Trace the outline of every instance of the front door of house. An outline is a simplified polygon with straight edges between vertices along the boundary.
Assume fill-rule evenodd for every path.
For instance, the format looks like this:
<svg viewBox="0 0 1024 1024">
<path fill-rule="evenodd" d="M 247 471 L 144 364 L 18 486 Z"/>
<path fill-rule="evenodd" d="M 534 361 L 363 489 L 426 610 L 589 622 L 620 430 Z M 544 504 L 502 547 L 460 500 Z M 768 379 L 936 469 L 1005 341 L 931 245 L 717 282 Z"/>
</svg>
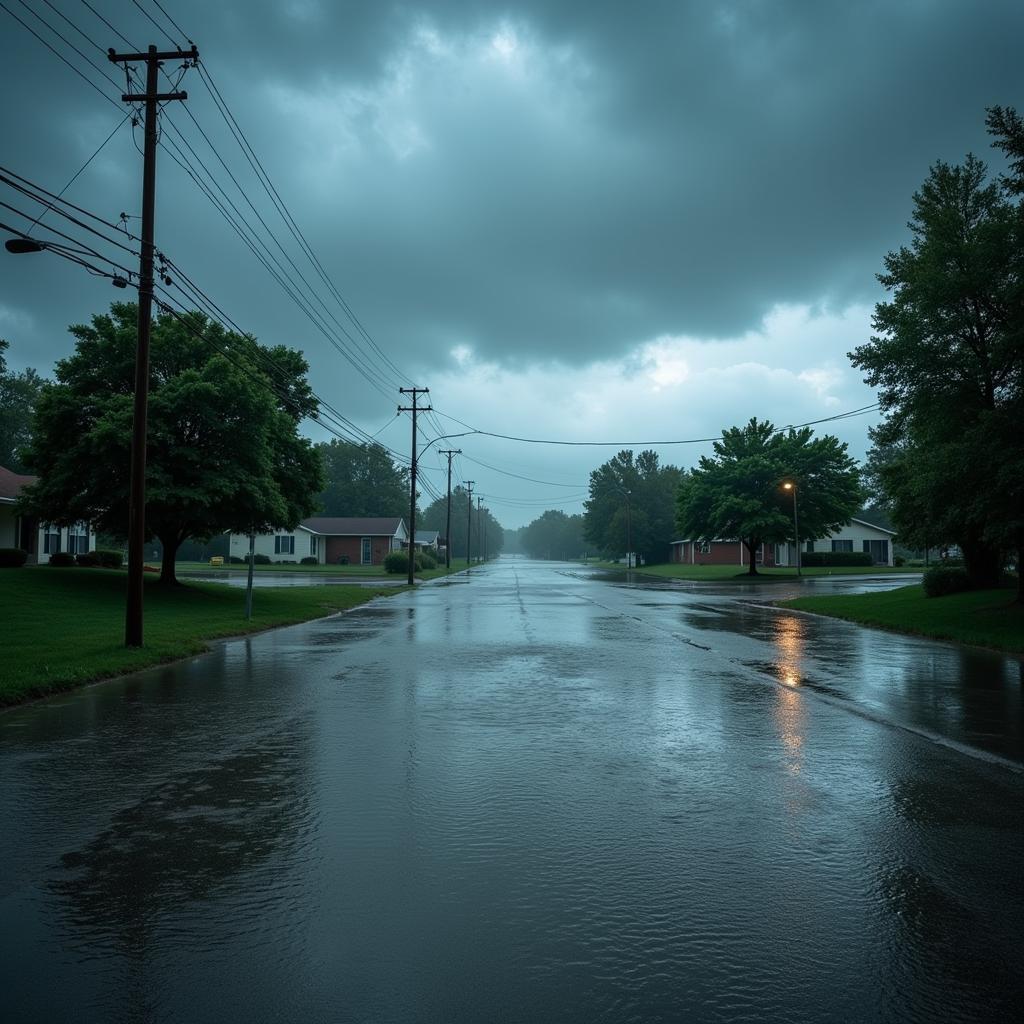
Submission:
<svg viewBox="0 0 1024 1024">
<path fill-rule="evenodd" d="M 362 564 L 372 564 L 372 559 L 371 538 L 362 538 L 361 543 L 361 560 Z"/>
</svg>

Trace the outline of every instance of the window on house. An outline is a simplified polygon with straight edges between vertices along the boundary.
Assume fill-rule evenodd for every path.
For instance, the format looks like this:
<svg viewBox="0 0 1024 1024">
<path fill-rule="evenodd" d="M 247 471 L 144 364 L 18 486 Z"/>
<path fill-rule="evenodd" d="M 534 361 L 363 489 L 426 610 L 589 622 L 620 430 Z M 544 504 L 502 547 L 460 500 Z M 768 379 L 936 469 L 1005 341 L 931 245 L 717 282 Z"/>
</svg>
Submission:
<svg viewBox="0 0 1024 1024">
<path fill-rule="evenodd" d="M 831 542 L 831 550 L 834 552 L 853 552 L 853 539 L 843 539 L 839 540 L 833 539 Z"/>
<path fill-rule="evenodd" d="M 318 543 L 319 537 L 310 535 L 310 543 L 309 552 L 311 556 L 318 556 Z"/>
<path fill-rule="evenodd" d="M 69 529 L 68 544 L 68 551 L 73 554 L 86 553 L 89 548 L 89 537 L 88 524 L 80 522 L 75 524 Z"/>
<path fill-rule="evenodd" d="M 295 539 L 293 535 L 279 535 L 275 537 L 275 554 L 294 554 L 295 546 Z"/>
<path fill-rule="evenodd" d="M 44 554 L 51 555 L 60 552 L 60 528 L 48 523 L 43 525 L 44 536 L 43 539 L 43 550 Z"/>
<path fill-rule="evenodd" d="M 805 553 L 814 553 L 814 540 L 807 540 L 805 546 Z"/>
</svg>

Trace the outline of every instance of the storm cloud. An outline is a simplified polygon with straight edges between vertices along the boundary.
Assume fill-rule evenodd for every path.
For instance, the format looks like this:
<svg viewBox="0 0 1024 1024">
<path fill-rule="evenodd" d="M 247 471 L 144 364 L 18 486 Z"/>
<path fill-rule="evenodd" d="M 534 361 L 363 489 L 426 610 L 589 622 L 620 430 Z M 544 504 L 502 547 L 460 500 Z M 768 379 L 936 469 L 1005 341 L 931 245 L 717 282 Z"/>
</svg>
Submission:
<svg viewBox="0 0 1024 1024">
<path fill-rule="evenodd" d="M 904 241 L 912 194 L 936 159 L 958 161 L 969 149 L 993 160 L 983 126 L 986 105 L 1023 105 L 1020 57 L 1024 9 L 1019 3 L 511 3 L 171 2 L 163 6 L 200 48 L 202 59 L 319 257 L 377 342 L 411 379 L 431 387 L 435 407 L 474 425 L 504 433 L 621 440 L 708 435 L 755 414 L 784 423 L 819 418 L 872 401 L 844 353 L 866 338 L 883 255 Z M 307 352 L 317 390 L 371 432 L 394 412 L 278 289 L 180 168 L 160 152 L 158 244 L 240 323 L 265 341 L 289 343 Z M 123 116 L 117 91 L 51 35 L 47 36 L 116 103 L 107 103 L 2 10 L 0 44 L 6 100 L 0 118 L 5 164 L 57 192 Z M 65 327 L 101 310 L 113 297 L 107 284 L 45 256 L 4 260 L 0 284 L 0 335 L 11 341 L 10 362 L 47 371 L 71 346 Z M 126 125 L 71 187 L 68 198 L 111 219 L 137 212 L 141 162 Z M 544 453 L 476 439 L 480 459 L 547 480 L 585 481 L 588 469 L 614 452 Z M 187 74 L 188 106 L 283 242 L 286 234 L 194 71 Z M 53 0 L 74 27 L 36 0 L 4 2 L 43 36 L 34 9 L 102 64 L 75 25 L 103 47 L 124 45 L 83 4 Z M 136 45 L 169 43 L 133 4 L 98 0 L 92 5 Z M 484 490 L 541 504 L 550 491 L 491 475 Z M 216 159 L 183 112 L 167 113 L 230 189 Z M 865 448 L 865 420 L 835 428 L 859 456 Z M 688 466 L 696 452 L 665 448 L 663 457 Z M 511 525 L 535 513 L 499 509 L 498 517 Z M 397 448 L 404 442 L 401 421 L 382 436 Z M 488 471 L 469 465 L 463 475 L 488 480 Z M 141 5 L 165 23 L 150 0 Z"/>
</svg>

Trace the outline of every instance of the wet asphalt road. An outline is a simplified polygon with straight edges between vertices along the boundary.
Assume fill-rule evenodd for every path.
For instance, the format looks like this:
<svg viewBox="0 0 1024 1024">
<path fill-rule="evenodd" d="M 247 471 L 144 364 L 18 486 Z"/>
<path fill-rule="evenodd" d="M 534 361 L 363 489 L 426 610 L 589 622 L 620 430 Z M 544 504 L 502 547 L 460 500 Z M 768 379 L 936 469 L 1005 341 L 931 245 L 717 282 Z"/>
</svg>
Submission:
<svg viewBox="0 0 1024 1024">
<path fill-rule="evenodd" d="M 326 620 L 226 643 L 209 655 L 0 715 L 0 980 L 5 1021 L 1009 1021 L 1024 1003 L 1024 797 L 1021 660 L 852 627 L 764 606 L 788 589 L 637 584 L 580 568 L 508 560 Z M 817 590 L 895 584 L 815 582 Z"/>
</svg>

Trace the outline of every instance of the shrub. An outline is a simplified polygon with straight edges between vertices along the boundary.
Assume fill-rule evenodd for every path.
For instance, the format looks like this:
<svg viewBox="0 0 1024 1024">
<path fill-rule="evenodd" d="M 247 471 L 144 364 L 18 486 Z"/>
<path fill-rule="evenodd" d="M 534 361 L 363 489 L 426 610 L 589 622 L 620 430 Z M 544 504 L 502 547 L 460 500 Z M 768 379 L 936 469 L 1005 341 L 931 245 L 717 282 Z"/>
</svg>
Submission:
<svg viewBox="0 0 1024 1024">
<path fill-rule="evenodd" d="M 905 565 L 906 561 L 905 557 L 901 555 L 895 555 L 893 560 L 895 567 L 902 567 Z"/>
<path fill-rule="evenodd" d="M 393 551 L 384 557 L 384 567 L 387 573 L 392 574 L 403 574 L 408 572 L 408 556 L 406 551 Z"/>
<path fill-rule="evenodd" d="M 0 548 L 0 568 L 12 568 L 21 567 L 25 564 L 27 557 L 27 552 L 17 548 Z"/>
<path fill-rule="evenodd" d="M 926 597 L 939 597 L 965 591 L 970 589 L 970 581 L 965 569 L 959 566 L 937 565 L 925 571 L 922 582 Z"/>
<path fill-rule="evenodd" d="M 229 555 L 228 560 L 229 564 L 241 565 L 242 564 L 247 564 L 247 560 L 243 557 L 234 555 Z"/>
<path fill-rule="evenodd" d="M 431 552 L 425 551 L 417 554 L 418 567 L 425 569 L 435 569 L 437 566 L 437 560 Z"/>
<path fill-rule="evenodd" d="M 295 559 L 279 559 L 274 564 L 288 565 L 292 565 L 296 564 Z"/>
<path fill-rule="evenodd" d="M 49 556 L 49 565 L 59 567 L 68 567 L 75 565 L 75 559 L 73 555 L 67 552 L 57 552 Z"/>
<path fill-rule="evenodd" d="M 829 566 L 833 567 L 842 566 L 869 566 L 873 564 L 872 556 L 866 552 L 806 552 L 801 555 L 801 566 L 808 567 Z"/>
<path fill-rule="evenodd" d="M 122 551 L 113 549 L 97 549 L 93 554 L 97 557 L 101 566 L 107 568 L 120 568 L 123 563 L 123 555 Z"/>
<path fill-rule="evenodd" d="M 300 564 L 305 565 L 314 565 L 319 564 L 317 557 L 313 556 L 305 556 L 300 560 Z"/>
<path fill-rule="evenodd" d="M 253 557 L 253 565 L 268 565 L 272 564 L 272 560 L 268 555 L 260 553 L 255 553 Z M 249 558 L 248 553 L 242 560 L 244 564 L 248 564 Z"/>
<path fill-rule="evenodd" d="M 342 565 L 346 565 L 350 564 L 350 559 L 347 554 L 343 554 L 337 557 L 337 564 Z"/>
<path fill-rule="evenodd" d="M 102 564 L 96 552 L 81 552 L 76 557 L 76 561 L 79 566 L 89 568 L 98 567 Z"/>
</svg>

